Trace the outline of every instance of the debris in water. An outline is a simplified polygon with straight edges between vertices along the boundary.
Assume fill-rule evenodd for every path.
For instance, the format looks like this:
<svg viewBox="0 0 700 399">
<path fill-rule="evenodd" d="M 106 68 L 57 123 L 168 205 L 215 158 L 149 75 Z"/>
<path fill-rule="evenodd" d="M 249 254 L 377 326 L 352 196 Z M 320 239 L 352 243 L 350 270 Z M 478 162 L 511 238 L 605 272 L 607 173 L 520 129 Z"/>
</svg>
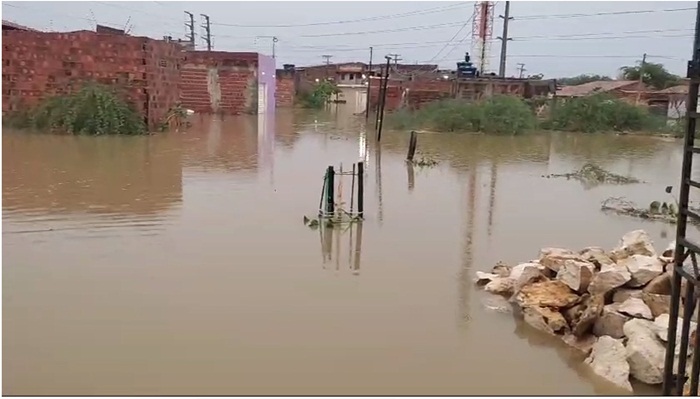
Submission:
<svg viewBox="0 0 700 399">
<path fill-rule="evenodd" d="M 587 184 L 595 185 L 596 184 L 630 184 L 641 183 L 641 181 L 633 177 L 627 177 L 615 174 L 591 163 L 587 163 L 574 173 L 558 174 L 551 174 L 542 177 L 552 178 L 563 177 L 569 179 L 575 179 Z"/>
<path fill-rule="evenodd" d="M 634 202 L 627 200 L 623 197 L 611 197 L 602 202 L 601 210 L 608 212 L 612 212 L 617 214 L 652 220 L 661 221 L 672 224 L 677 223 L 678 209 L 677 204 L 670 202 L 665 202 L 655 201 L 651 202 L 649 206 L 645 208 L 637 206 Z M 688 223 L 700 224 L 689 217 Z M 700 209 L 691 208 L 692 211 L 698 212 Z"/>
<path fill-rule="evenodd" d="M 586 356 L 585 364 L 595 373 L 628 391 L 633 391 L 629 381 L 633 379 L 652 385 L 660 384 L 663 379 L 665 343 L 668 332 L 672 271 L 666 271 L 667 264 L 673 260 L 668 250 L 658 254 L 648 234 L 642 230 L 635 230 L 624 235 L 615 249 L 608 251 L 598 247 L 589 247 L 578 251 L 561 248 L 542 248 L 538 259 L 519 264 L 511 268 L 498 265 L 491 270 L 477 272 L 476 283 L 487 291 L 509 299 L 517 315 L 522 315 L 526 324 L 561 340 Z M 697 323 L 690 322 L 691 335 L 695 334 Z M 691 360 L 693 350 L 691 346 L 686 364 Z M 484 306 L 492 308 L 487 301 Z"/>
<path fill-rule="evenodd" d="M 408 161 L 413 163 L 413 165 L 423 168 L 427 168 L 437 166 L 439 162 L 432 158 L 421 155 L 421 158 L 417 160 L 410 161 Z"/>
</svg>

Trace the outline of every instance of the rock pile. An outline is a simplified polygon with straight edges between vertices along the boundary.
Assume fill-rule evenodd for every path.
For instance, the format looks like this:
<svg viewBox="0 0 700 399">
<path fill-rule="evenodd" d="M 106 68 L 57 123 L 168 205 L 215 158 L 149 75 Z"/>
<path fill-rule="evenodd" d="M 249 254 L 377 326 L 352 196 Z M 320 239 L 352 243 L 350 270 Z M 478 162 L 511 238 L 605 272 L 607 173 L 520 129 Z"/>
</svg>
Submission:
<svg viewBox="0 0 700 399">
<path fill-rule="evenodd" d="M 588 357 L 585 361 L 596 373 L 618 386 L 631 391 L 630 376 L 642 382 L 653 385 L 662 383 L 671 298 L 672 265 L 674 242 L 661 255 L 657 254 L 647 233 L 641 229 L 625 234 L 616 248 L 611 251 L 596 247 L 589 247 L 577 252 L 558 248 L 543 248 L 538 259 L 512 267 L 499 263 L 489 273 L 477 272 L 475 282 L 489 292 L 508 297 L 515 310 L 533 327 L 560 338 L 566 343 L 583 352 Z M 680 356 L 680 319 L 675 360 Z M 693 321 L 690 334 L 694 336 L 697 325 Z M 691 367 L 692 347 L 686 364 Z"/>
</svg>

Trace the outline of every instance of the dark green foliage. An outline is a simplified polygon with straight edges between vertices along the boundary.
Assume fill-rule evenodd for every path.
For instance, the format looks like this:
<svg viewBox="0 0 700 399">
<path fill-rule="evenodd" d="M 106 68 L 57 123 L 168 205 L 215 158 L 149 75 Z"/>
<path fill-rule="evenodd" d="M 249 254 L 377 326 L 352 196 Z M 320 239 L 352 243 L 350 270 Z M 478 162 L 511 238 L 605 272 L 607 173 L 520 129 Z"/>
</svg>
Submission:
<svg viewBox="0 0 700 399">
<path fill-rule="evenodd" d="M 665 68 L 662 64 L 645 62 L 643 66 L 640 61 L 638 66 L 625 66 L 620 69 L 623 78 L 627 80 L 639 80 L 640 74 L 644 75 L 642 79 L 644 83 L 651 86 L 656 89 L 660 90 L 677 85 L 681 83 L 680 77 L 669 72 Z"/>
<path fill-rule="evenodd" d="M 652 130 L 654 122 L 648 111 L 644 108 L 636 106 L 603 94 L 569 99 L 560 103 L 552 110 L 550 121 L 544 126 L 555 130 L 589 132 L 626 131 Z"/>
<path fill-rule="evenodd" d="M 457 131 L 495 133 L 519 134 L 535 126 L 535 117 L 529 105 L 519 98 L 508 96 L 495 96 L 483 102 L 470 102 L 463 100 L 450 99 L 433 102 L 418 110 L 412 112 L 404 110 L 388 115 L 387 120 L 392 127 L 400 129 L 417 128 L 426 128 L 441 131 L 453 132 Z"/>
<path fill-rule="evenodd" d="M 132 135 L 143 134 L 147 132 L 143 118 L 126 103 L 119 98 L 113 91 L 106 87 L 97 85 L 86 85 L 77 92 L 66 96 L 57 96 L 46 99 L 36 108 L 29 110 L 15 113 L 7 118 L 7 122 L 12 126 L 20 128 L 32 128 L 38 130 L 46 130 L 63 133 L 92 135 L 115 134 L 123 134 Z"/>
<path fill-rule="evenodd" d="M 322 108 L 327 103 L 328 103 L 332 95 L 339 93 L 339 90 L 336 85 L 328 81 L 321 81 L 314 85 L 313 89 L 309 92 L 300 93 L 300 102 L 303 108 Z"/>
<path fill-rule="evenodd" d="M 573 86 L 592 82 L 599 81 L 608 81 L 612 80 L 609 76 L 604 76 L 591 74 L 583 74 L 578 76 L 561 78 L 556 79 L 558 84 L 563 85 L 569 86 Z"/>
</svg>

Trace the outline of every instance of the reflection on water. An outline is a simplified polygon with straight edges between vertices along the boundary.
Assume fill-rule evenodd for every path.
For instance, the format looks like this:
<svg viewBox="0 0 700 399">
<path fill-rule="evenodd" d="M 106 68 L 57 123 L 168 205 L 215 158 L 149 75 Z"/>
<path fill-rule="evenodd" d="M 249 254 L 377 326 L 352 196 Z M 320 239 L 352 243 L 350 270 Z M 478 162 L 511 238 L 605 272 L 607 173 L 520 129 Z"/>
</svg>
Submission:
<svg viewBox="0 0 700 399">
<path fill-rule="evenodd" d="M 384 132 L 380 148 L 361 117 L 338 108 L 314 113 L 279 110 L 274 119 L 195 117 L 188 132 L 139 137 L 71 137 L 4 133 L 3 138 L 3 392 L 7 394 L 195 395 L 202 394 L 571 394 L 617 393 L 586 372 L 568 350 L 515 325 L 511 316 L 484 310 L 484 293 L 473 289 L 471 276 L 501 260 L 509 264 L 533 258 L 543 246 L 585 247 L 591 245 L 613 247 L 624 232 L 644 227 L 660 247 L 673 235 L 673 227 L 600 213 L 600 202 L 610 196 L 625 196 L 641 204 L 659 199 L 666 185 L 677 181 L 682 152 L 680 142 L 623 136 L 550 134 L 516 137 L 496 137 L 450 134 L 420 134 L 418 151 L 441 162 L 435 168 L 411 168 L 405 161 L 409 132 Z M 324 168 L 353 162 L 366 159 L 365 221 L 344 230 L 311 230 L 299 223 L 303 216 L 316 213 Z M 540 177 L 547 174 L 570 172 L 591 161 L 616 173 L 634 175 L 648 184 L 583 188 L 578 182 Z"/>
</svg>

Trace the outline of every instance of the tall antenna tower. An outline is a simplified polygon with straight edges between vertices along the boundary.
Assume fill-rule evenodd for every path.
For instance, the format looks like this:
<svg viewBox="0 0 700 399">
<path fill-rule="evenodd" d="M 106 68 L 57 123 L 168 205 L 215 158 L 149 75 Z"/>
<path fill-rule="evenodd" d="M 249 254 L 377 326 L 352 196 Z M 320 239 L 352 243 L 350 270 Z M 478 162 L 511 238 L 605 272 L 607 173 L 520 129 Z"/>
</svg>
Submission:
<svg viewBox="0 0 700 399">
<path fill-rule="evenodd" d="M 487 71 L 490 54 L 493 31 L 494 19 L 494 2 L 486 1 L 480 1 L 475 4 L 474 9 L 472 32 L 472 54 L 474 57 L 477 68 L 481 74 Z"/>
</svg>

